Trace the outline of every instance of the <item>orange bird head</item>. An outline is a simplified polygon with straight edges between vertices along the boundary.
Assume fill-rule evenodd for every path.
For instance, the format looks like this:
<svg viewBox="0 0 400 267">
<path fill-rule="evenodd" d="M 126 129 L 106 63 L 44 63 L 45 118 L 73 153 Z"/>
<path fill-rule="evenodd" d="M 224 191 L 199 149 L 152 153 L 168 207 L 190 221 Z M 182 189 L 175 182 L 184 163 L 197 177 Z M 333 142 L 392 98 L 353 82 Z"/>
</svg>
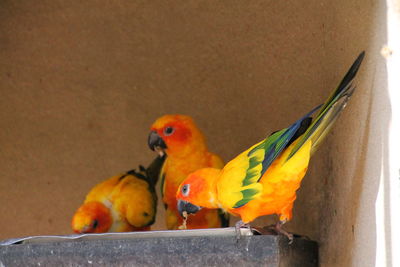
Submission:
<svg viewBox="0 0 400 267">
<path fill-rule="evenodd" d="M 158 150 L 162 157 L 164 150 L 168 156 L 186 157 L 185 156 L 195 150 L 200 151 L 207 149 L 204 136 L 200 130 L 195 124 L 191 117 L 184 115 L 164 115 L 156 120 L 151 127 L 151 131 L 148 137 L 148 144 L 151 150 Z"/>
<path fill-rule="evenodd" d="M 196 171 L 188 175 L 188 177 L 182 182 L 177 191 L 176 196 L 178 203 L 178 210 L 182 217 L 183 212 L 186 211 L 189 215 L 197 212 L 203 207 L 212 209 L 214 208 L 218 208 L 217 196 L 216 179 L 219 175 L 221 171 L 220 169 L 210 168 L 204 168 Z"/>
<path fill-rule="evenodd" d="M 77 211 L 73 217 L 72 222 L 72 228 L 74 232 L 79 233 L 103 233 L 108 231 L 112 224 L 112 218 L 109 210 L 103 203 L 92 201 L 94 202 L 88 202 L 82 205 Z"/>
</svg>

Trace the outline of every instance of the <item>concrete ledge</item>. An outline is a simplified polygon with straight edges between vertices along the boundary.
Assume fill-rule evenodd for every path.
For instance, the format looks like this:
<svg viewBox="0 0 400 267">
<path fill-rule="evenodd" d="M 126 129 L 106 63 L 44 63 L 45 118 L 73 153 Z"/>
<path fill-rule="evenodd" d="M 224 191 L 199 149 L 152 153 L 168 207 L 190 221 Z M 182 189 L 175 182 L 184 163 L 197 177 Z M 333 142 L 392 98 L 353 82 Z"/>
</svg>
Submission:
<svg viewBox="0 0 400 267">
<path fill-rule="evenodd" d="M 216 266 L 220 265 L 237 266 L 318 266 L 318 246 L 316 242 L 296 237 L 291 245 L 285 237 L 270 235 L 245 235 L 238 242 L 235 237 L 233 228 L 220 229 L 181 231 L 157 231 L 140 234 L 133 233 L 121 234 L 94 235 L 53 237 L 35 237 L 3 242 L 0 248 L 0 266 L 86 266 L 90 265 L 97 266 Z"/>
</svg>

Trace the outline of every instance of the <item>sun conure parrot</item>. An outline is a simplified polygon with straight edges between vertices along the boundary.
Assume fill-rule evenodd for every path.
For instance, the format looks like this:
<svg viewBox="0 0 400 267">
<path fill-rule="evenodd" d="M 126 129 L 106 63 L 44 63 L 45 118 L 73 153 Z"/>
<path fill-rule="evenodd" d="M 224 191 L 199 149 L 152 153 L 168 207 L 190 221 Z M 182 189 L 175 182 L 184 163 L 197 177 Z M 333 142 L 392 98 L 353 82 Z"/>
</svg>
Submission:
<svg viewBox="0 0 400 267">
<path fill-rule="evenodd" d="M 161 179 L 161 193 L 166 211 L 166 223 L 168 230 L 177 229 L 183 222 L 182 218 L 179 214 L 177 207 L 176 192 L 181 182 L 192 172 L 198 169 L 208 167 L 221 168 L 225 165 L 219 156 L 208 151 L 205 138 L 200 130 L 193 121 L 191 117 L 184 115 L 164 115 L 156 120 L 152 125 L 148 140 L 149 147 L 153 150 L 158 151 L 161 155 L 166 154 L 166 158 L 160 175 Z M 216 209 L 205 209 L 190 218 L 185 224 L 188 229 L 227 227 L 229 223 L 227 215 Z"/>
<path fill-rule="evenodd" d="M 332 93 L 323 105 L 319 106 L 288 127 L 274 133 L 265 139 L 248 149 L 226 164 L 222 170 L 211 168 L 200 169 L 189 175 L 181 184 L 176 194 L 179 212 L 189 214 L 198 212 L 203 208 L 221 208 L 233 215 L 240 216 L 241 220 L 236 224 L 237 234 L 240 227 L 245 226 L 250 227 L 249 223 L 261 215 L 279 214 L 279 222 L 274 226 L 274 230 L 292 239 L 292 235 L 283 230 L 281 226 L 292 218 L 292 212 L 293 204 L 296 198 L 296 192 L 307 170 L 310 157 L 327 133 L 347 103 L 355 88 L 352 83 L 364 57 L 363 51 L 353 64 L 339 85 Z M 309 117 L 317 110 L 320 110 L 313 120 Z"/>
<path fill-rule="evenodd" d="M 154 223 L 156 214 L 157 200 L 157 196 L 155 192 L 155 185 L 159 176 L 159 172 L 164 161 L 164 157 L 157 157 L 146 170 L 143 166 L 139 166 L 139 171 L 132 170 L 120 175 L 114 176 L 95 186 L 87 195 L 83 205 L 79 207 L 72 219 L 72 228 L 75 233 L 93 233 L 116 232 L 141 231 L 150 230 L 150 226 Z"/>
</svg>

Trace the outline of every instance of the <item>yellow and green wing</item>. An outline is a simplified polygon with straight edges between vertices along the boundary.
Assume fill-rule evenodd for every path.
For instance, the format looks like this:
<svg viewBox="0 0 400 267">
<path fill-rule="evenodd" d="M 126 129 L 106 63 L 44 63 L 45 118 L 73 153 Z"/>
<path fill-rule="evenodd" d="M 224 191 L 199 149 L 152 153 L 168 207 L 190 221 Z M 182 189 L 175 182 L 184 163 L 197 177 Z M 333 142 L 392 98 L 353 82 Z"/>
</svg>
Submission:
<svg viewBox="0 0 400 267">
<path fill-rule="evenodd" d="M 219 200 L 224 207 L 234 208 L 238 208 L 246 204 L 250 201 L 258 197 L 262 192 L 262 186 L 259 182 L 260 179 L 272 163 L 290 143 L 294 141 L 293 137 L 297 138 L 300 135 L 307 129 L 311 121 L 309 117 L 313 112 L 319 108 L 319 106 L 289 127 L 274 133 L 270 136 L 241 154 L 231 161 L 223 168 L 222 173 L 217 186 L 218 188 Z"/>
</svg>

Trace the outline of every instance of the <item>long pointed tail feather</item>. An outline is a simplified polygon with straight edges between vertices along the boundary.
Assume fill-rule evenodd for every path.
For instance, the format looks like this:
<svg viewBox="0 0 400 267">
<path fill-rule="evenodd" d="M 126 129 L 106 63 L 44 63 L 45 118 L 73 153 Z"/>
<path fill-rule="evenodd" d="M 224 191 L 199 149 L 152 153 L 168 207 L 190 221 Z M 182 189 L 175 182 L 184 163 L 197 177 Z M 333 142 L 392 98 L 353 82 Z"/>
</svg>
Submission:
<svg viewBox="0 0 400 267">
<path fill-rule="evenodd" d="M 316 129 L 315 133 L 311 136 L 312 140 L 312 149 L 311 154 L 312 154 L 318 149 L 319 145 L 324 139 L 327 134 L 330 130 L 334 123 L 341 113 L 345 107 L 356 87 L 352 87 L 351 91 L 350 89 L 346 94 L 343 94 L 327 112 L 324 119 L 322 121 L 318 128 Z"/>
<path fill-rule="evenodd" d="M 351 83 L 355 77 L 357 73 L 365 55 L 365 51 L 362 51 L 349 69 L 348 71 L 339 84 L 338 87 L 334 90 L 326 101 L 321 109 L 321 112 L 326 109 L 329 104 L 332 103 L 334 98 L 341 92 L 350 87 Z"/>
<path fill-rule="evenodd" d="M 319 145 L 331 128 L 350 98 L 356 87 L 352 87 L 352 82 L 357 73 L 365 55 L 364 50 L 357 58 L 348 71 L 338 86 L 333 92 L 321 108 L 319 113 L 298 142 L 292 150 L 287 159 L 288 161 L 307 141 L 311 140 L 312 144 L 312 153 L 315 152 Z"/>
</svg>

